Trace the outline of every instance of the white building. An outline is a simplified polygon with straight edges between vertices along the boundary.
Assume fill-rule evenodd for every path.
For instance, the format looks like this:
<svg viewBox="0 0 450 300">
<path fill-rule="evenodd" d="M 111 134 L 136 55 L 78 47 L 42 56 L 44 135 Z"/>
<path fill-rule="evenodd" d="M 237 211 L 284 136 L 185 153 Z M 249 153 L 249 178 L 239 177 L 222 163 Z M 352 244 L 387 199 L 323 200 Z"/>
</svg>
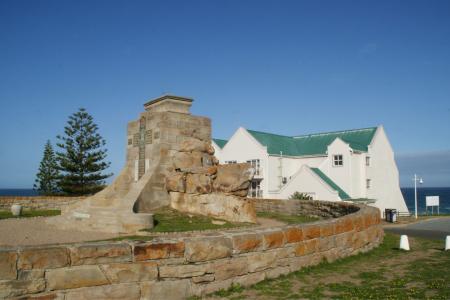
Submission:
<svg viewBox="0 0 450 300">
<path fill-rule="evenodd" d="M 394 208 L 401 212 L 409 212 L 399 187 L 399 174 L 394 158 L 394 153 L 382 126 L 377 127 L 295 136 L 284 136 L 239 128 L 229 140 L 213 139 L 213 145 L 216 150 L 215 154 L 221 163 L 231 163 L 250 162 L 257 170 L 249 192 L 250 197 L 286 199 L 296 191 L 310 195 L 313 199 L 335 201 L 363 201 L 377 207 L 383 212 L 385 208 Z"/>
</svg>

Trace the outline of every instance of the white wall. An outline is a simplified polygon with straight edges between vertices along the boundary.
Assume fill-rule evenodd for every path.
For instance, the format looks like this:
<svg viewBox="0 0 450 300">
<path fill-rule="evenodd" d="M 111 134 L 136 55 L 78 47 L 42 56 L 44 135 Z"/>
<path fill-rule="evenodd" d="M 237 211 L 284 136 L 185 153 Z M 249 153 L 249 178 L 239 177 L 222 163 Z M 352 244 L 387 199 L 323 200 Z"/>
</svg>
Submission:
<svg viewBox="0 0 450 300">
<path fill-rule="evenodd" d="M 383 212 L 385 208 L 394 208 L 401 212 L 407 212 L 408 210 L 399 186 L 399 173 L 394 158 L 394 154 L 385 132 L 381 125 L 377 130 L 371 145 L 369 146 L 368 153 L 370 157 L 370 166 L 366 167 L 366 177 L 371 180 L 371 187 L 367 191 L 367 197 L 378 201 L 373 205 L 379 208 Z"/>
<path fill-rule="evenodd" d="M 221 164 L 223 164 L 227 161 L 234 160 L 238 163 L 242 163 L 252 159 L 260 159 L 260 165 L 263 171 L 263 179 L 261 182 L 261 189 L 263 190 L 263 194 L 266 194 L 268 189 L 268 182 L 267 178 L 269 178 L 268 169 L 268 157 L 266 148 L 257 142 L 244 128 L 240 127 L 233 135 L 228 141 L 226 145 L 219 151 L 217 152 L 216 156 Z"/>
<path fill-rule="evenodd" d="M 339 197 L 338 192 L 329 187 L 326 183 L 323 182 L 321 178 L 314 173 L 307 165 L 303 165 L 291 179 L 280 191 L 276 192 L 269 193 L 269 198 L 282 199 L 288 199 L 292 194 L 296 192 L 307 193 L 313 196 L 313 200 L 341 201 Z"/>
<path fill-rule="evenodd" d="M 348 144 L 337 138 L 328 146 L 328 155 L 326 159 L 322 162 L 319 168 L 324 173 L 340 187 L 348 194 L 352 197 L 352 185 L 351 181 L 352 175 L 352 162 L 353 158 L 350 152 L 351 149 Z M 343 166 L 333 166 L 333 155 L 343 155 Z"/>
</svg>

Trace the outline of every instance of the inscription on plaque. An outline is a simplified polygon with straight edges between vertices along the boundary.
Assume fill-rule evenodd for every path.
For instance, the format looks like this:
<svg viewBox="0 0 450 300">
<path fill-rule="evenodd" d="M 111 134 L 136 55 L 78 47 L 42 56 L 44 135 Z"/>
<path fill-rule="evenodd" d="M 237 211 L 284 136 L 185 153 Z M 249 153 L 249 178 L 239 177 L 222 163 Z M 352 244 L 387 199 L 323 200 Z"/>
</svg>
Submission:
<svg viewBox="0 0 450 300">
<path fill-rule="evenodd" d="M 152 144 L 152 130 L 147 130 L 145 136 L 145 143 L 148 144 Z"/>
<path fill-rule="evenodd" d="M 139 146 L 139 133 L 137 133 L 133 135 L 133 146 L 135 147 Z"/>
</svg>

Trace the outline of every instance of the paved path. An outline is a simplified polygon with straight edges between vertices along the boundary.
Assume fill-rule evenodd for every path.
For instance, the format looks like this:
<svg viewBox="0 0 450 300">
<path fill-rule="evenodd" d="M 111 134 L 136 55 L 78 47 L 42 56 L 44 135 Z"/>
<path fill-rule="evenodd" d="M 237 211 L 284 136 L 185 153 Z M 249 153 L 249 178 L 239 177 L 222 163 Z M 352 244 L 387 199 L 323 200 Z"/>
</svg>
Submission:
<svg viewBox="0 0 450 300">
<path fill-rule="evenodd" d="M 450 217 L 444 217 L 442 218 L 430 219 L 411 224 L 405 225 L 393 225 L 385 226 L 385 231 L 394 233 L 399 234 L 403 234 L 420 237 L 432 239 L 444 239 L 448 235 L 450 235 Z"/>
</svg>

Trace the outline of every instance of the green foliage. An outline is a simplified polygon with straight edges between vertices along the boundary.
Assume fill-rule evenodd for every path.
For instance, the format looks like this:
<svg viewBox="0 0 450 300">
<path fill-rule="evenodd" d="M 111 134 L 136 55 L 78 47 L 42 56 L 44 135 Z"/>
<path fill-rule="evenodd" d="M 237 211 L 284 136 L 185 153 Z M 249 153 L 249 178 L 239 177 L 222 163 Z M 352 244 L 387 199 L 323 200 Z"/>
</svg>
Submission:
<svg viewBox="0 0 450 300">
<path fill-rule="evenodd" d="M 79 111 L 73 114 L 69 118 L 68 123 L 64 130 L 65 136 L 58 136 L 59 143 L 56 144 L 62 149 L 56 154 L 59 170 L 63 173 L 60 177 L 59 185 L 61 189 L 65 194 L 74 195 L 84 195 L 93 194 L 103 189 L 105 185 L 104 179 L 113 175 L 101 173 L 110 166 L 110 162 L 105 162 L 107 151 L 104 147 L 107 144 L 98 132 L 98 126 L 93 122 L 93 118 L 83 107 Z"/>
<path fill-rule="evenodd" d="M 289 200 L 313 200 L 312 196 L 309 195 L 305 193 L 301 193 L 297 191 L 296 190 L 289 198 Z"/>
<path fill-rule="evenodd" d="M 0 211 L 0 219 L 17 218 L 39 217 L 42 216 L 53 216 L 60 215 L 62 211 L 58 210 L 23 210 L 20 216 L 15 216 L 9 211 Z"/>
<path fill-rule="evenodd" d="M 48 140 L 45 146 L 42 160 L 41 160 L 38 172 L 36 176 L 35 183 L 33 187 L 36 190 L 42 195 L 56 195 L 59 191 L 58 182 L 59 174 L 57 162 L 56 157 L 51 144 L 49 140 Z"/>
</svg>

